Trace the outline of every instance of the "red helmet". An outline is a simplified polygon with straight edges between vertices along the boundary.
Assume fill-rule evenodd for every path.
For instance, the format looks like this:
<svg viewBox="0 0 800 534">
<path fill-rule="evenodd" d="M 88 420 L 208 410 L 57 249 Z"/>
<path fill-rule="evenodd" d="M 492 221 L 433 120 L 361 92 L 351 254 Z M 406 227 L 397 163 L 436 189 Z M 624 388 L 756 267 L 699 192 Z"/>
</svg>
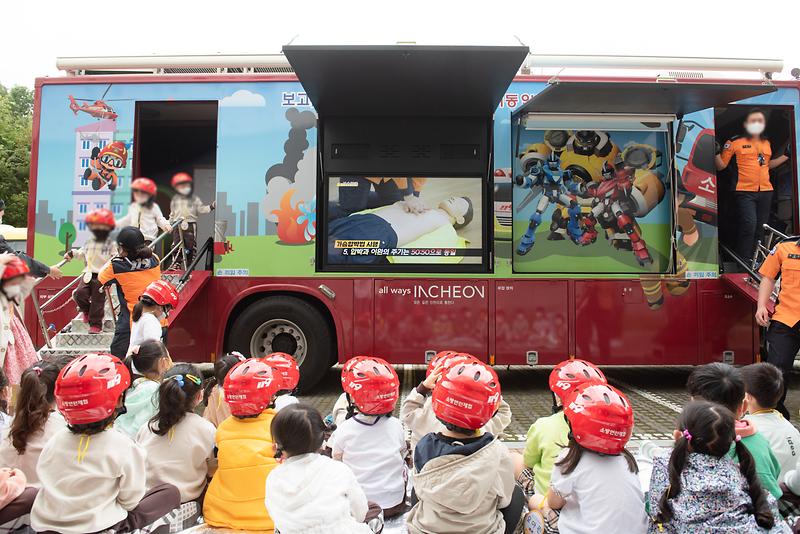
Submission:
<svg viewBox="0 0 800 534">
<path fill-rule="evenodd" d="M 89 353 L 73 360 L 64 367 L 57 378 L 54 391 L 57 407 L 69 425 L 89 424 L 107 419 L 115 413 L 120 398 L 131 383 L 130 373 L 123 363 L 113 355 L 105 353 Z"/>
<path fill-rule="evenodd" d="M 549 387 L 554 394 L 561 400 L 562 404 L 566 404 L 567 399 L 572 391 L 578 386 L 587 382 L 608 383 L 602 371 L 593 364 L 584 360 L 577 359 L 563 361 L 556 365 L 549 375 Z"/>
<path fill-rule="evenodd" d="M 6 281 L 17 277 L 26 275 L 30 273 L 30 269 L 26 262 L 17 256 L 13 256 L 5 266 L 4 270 L 2 272 L 2 281 Z"/>
<path fill-rule="evenodd" d="M 168 282 L 160 279 L 152 282 L 147 286 L 142 296 L 147 296 L 159 306 L 168 306 L 175 308 L 178 303 L 178 293 L 174 286 Z"/>
<path fill-rule="evenodd" d="M 237 416 L 258 415 L 270 406 L 275 394 L 281 389 L 281 381 L 268 364 L 258 359 L 250 359 L 237 363 L 229 372 L 225 379 L 223 388 L 225 396 L 225 401 L 229 404 L 232 414 Z"/>
<path fill-rule="evenodd" d="M 293 357 L 288 354 L 281 352 L 274 352 L 261 359 L 275 370 L 279 372 L 282 380 L 281 390 L 293 390 L 297 387 L 300 377 L 299 366 Z"/>
<path fill-rule="evenodd" d="M 457 351 L 445 350 L 443 351 L 439 351 L 432 359 L 429 363 L 426 372 L 426 376 L 429 376 L 433 371 L 444 359 L 448 357 L 457 355 L 459 353 Z"/>
<path fill-rule="evenodd" d="M 86 215 L 85 220 L 86 224 L 91 224 L 104 225 L 113 228 L 115 225 L 115 219 L 113 213 L 109 209 L 103 208 L 93 210 Z"/>
<path fill-rule="evenodd" d="M 482 362 L 474 360 L 459 362 L 449 367 L 435 387 L 432 396 L 433 411 L 440 420 L 465 429 L 476 430 L 484 426 L 495 414 L 500 403 L 501 390 L 499 380 L 494 370 Z"/>
<path fill-rule="evenodd" d="M 352 371 L 355 365 L 362 361 L 366 360 L 371 359 L 371 357 L 365 356 L 354 356 L 345 362 L 342 369 L 341 378 L 341 382 L 344 393 L 352 393 L 352 390 L 348 387 L 351 382 L 351 377 Z"/>
<path fill-rule="evenodd" d="M 394 408 L 399 397 L 399 378 L 395 371 L 388 362 L 380 358 L 369 357 L 360 359 L 349 368 L 347 383 L 344 388 L 360 412 L 366 415 L 376 415 L 390 413 Z"/>
<path fill-rule="evenodd" d="M 148 178 L 142 177 L 134 179 L 131 185 L 131 189 L 134 191 L 140 191 L 148 194 L 151 196 L 155 196 L 157 192 L 157 187 L 154 181 Z"/>
<path fill-rule="evenodd" d="M 634 424 L 634 417 L 631 405 L 622 392 L 607 384 L 585 383 L 576 388 L 564 410 L 565 415 L 570 423 L 572 434 L 577 443 L 586 448 L 600 453 L 613 455 L 620 454 L 631 437 Z"/>
<path fill-rule="evenodd" d="M 98 154 L 98 159 L 106 165 L 116 168 L 122 168 L 126 167 L 128 153 L 125 144 L 120 141 L 114 141 L 101 149 Z"/>
<path fill-rule="evenodd" d="M 172 177 L 171 184 L 173 188 L 174 188 L 181 184 L 188 183 L 193 183 L 193 179 L 192 176 L 185 172 L 178 172 Z"/>
</svg>

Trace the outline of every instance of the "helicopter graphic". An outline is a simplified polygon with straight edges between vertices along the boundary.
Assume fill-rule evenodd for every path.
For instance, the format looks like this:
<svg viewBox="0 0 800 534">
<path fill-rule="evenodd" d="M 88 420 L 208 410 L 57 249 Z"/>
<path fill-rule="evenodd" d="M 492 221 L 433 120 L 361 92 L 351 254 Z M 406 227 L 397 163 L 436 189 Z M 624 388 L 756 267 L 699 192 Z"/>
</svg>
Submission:
<svg viewBox="0 0 800 534">
<path fill-rule="evenodd" d="M 105 100 L 105 97 L 111 87 L 110 83 L 100 98 L 95 100 L 80 98 L 76 98 L 72 95 L 68 96 L 70 102 L 69 109 L 77 116 L 79 111 L 86 113 L 92 117 L 98 119 L 106 119 L 115 120 L 119 116 L 107 102 L 119 101 L 128 99 L 123 99 Z M 81 104 L 77 103 L 81 100 Z"/>
</svg>

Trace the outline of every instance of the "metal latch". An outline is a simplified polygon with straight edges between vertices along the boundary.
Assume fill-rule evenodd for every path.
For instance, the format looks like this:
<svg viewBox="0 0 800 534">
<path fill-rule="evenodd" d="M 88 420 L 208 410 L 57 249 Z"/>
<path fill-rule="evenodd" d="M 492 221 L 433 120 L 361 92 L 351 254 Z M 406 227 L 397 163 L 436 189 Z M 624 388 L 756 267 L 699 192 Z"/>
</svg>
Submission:
<svg viewBox="0 0 800 534">
<path fill-rule="evenodd" d="M 433 359 L 437 353 L 437 351 L 433 350 L 426 350 L 425 353 L 424 360 L 426 364 L 429 364 Z"/>
<path fill-rule="evenodd" d="M 538 365 L 538 351 L 527 351 L 526 354 L 526 360 L 528 365 Z"/>
<path fill-rule="evenodd" d="M 731 350 L 725 350 L 722 354 L 722 362 L 726 364 L 733 364 L 734 362 L 735 356 L 735 352 Z"/>
</svg>

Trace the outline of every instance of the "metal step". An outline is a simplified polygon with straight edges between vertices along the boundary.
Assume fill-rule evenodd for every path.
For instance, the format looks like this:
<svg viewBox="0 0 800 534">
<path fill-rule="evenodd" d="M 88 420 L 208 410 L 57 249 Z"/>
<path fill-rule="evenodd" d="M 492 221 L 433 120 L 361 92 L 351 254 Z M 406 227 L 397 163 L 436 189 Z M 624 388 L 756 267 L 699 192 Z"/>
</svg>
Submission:
<svg viewBox="0 0 800 534">
<path fill-rule="evenodd" d="M 86 354 L 88 352 L 100 352 L 101 348 L 86 349 L 86 348 L 62 348 L 55 347 L 50 349 L 45 346 L 38 351 L 39 358 L 43 360 L 50 360 L 62 357 L 68 357 L 72 358 Z M 107 348 L 103 351 L 107 353 Z"/>
<path fill-rule="evenodd" d="M 76 318 L 71 321 L 68 332 L 76 334 L 88 334 L 89 326 L 88 324 L 83 322 L 80 318 Z M 110 316 L 104 319 L 102 327 L 104 333 L 113 333 L 114 329 L 114 321 Z"/>
<path fill-rule="evenodd" d="M 113 337 L 113 331 L 99 334 L 77 333 L 76 332 L 62 333 L 57 334 L 52 340 L 53 347 L 62 348 L 90 348 L 95 349 L 100 348 L 107 349 L 111 344 Z"/>
</svg>

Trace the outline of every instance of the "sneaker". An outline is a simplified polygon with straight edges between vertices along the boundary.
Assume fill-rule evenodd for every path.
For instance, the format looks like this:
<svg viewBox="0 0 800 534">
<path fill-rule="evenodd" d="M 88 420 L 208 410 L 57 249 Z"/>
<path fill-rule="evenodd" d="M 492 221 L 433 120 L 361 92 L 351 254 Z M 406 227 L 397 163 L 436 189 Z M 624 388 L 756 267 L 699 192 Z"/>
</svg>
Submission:
<svg viewBox="0 0 800 534">
<path fill-rule="evenodd" d="M 90 326 L 88 333 L 91 334 L 100 334 L 102 333 L 102 329 L 101 327 L 93 326 L 91 328 Z"/>
<path fill-rule="evenodd" d="M 88 324 L 89 322 L 89 318 L 88 313 L 84 312 L 82 312 L 81 315 L 81 321 L 84 323 Z"/>
</svg>

